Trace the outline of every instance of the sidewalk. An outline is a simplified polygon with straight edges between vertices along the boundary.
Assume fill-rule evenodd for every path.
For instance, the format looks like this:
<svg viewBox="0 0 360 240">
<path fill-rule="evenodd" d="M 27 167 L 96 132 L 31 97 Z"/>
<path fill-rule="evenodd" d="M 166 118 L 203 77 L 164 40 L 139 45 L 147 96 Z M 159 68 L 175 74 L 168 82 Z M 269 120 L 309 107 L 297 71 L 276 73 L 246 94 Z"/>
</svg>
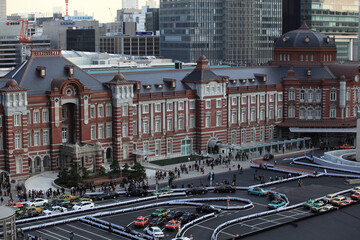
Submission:
<svg viewBox="0 0 360 240">
<path fill-rule="evenodd" d="M 57 173 L 51 172 L 44 172 L 39 174 L 32 176 L 25 181 L 25 186 L 27 191 L 32 189 L 45 191 L 50 188 L 55 189 L 52 183 L 57 177 Z M 212 167 L 205 164 L 201 164 L 199 168 L 204 167 L 204 175 L 201 171 L 193 170 L 187 173 L 180 174 L 180 178 L 176 178 L 174 182 L 180 180 L 196 178 L 202 176 L 206 176 L 210 172 L 215 174 L 227 172 L 229 171 L 229 165 L 227 168 L 225 164 L 214 166 L 214 170 L 210 168 Z M 150 186 L 154 186 L 156 183 L 155 175 L 156 171 L 174 171 L 175 167 L 180 168 L 180 165 L 185 164 L 188 168 L 189 164 L 195 164 L 195 162 L 189 162 L 176 164 L 164 166 L 159 166 L 154 164 L 148 163 L 143 164 L 146 169 L 146 173 L 148 177 L 148 181 Z M 238 169 L 237 165 L 239 164 L 242 169 L 245 170 L 250 168 L 250 160 L 244 161 L 232 161 L 230 166 L 231 170 L 236 170 Z M 309 152 L 305 150 L 299 151 L 291 151 L 284 153 L 280 153 L 274 154 L 274 160 L 269 161 L 272 162 L 278 158 L 285 157 L 289 157 L 303 153 Z M 17 193 L 14 186 L 12 186 L 12 195 L 14 200 L 17 201 L 18 199 L 16 195 Z M 158 181 L 159 184 L 168 182 L 168 174 L 167 177 L 163 179 Z M 262 160 L 262 156 L 251 160 L 257 163 Z M 7 203 L 10 197 L 4 197 L 3 195 L 4 200 L 3 204 Z M 122 190 L 118 185 L 116 190 Z"/>
</svg>

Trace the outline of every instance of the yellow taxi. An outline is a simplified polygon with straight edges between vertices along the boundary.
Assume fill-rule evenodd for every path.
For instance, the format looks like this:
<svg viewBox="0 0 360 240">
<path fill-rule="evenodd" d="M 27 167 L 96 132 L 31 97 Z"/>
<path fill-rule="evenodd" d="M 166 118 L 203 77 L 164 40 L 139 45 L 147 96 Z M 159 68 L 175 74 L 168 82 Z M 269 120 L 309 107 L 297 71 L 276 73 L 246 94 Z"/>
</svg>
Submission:
<svg viewBox="0 0 360 240">
<path fill-rule="evenodd" d="M 66 200 L 70 200 L 69 201 L 77 199 L 77 196 L 75 196 L 68 194 L 64 194 L 59 198 L 62 198 Z"/>
<path fill-rule="evenodd" d="M 336 206 L 340 206 L 341 203 L 347 200 L 347 198 L 343 196 L 338 196 L 334 198 L 331 202 L 332 204 Z"/>
</svg>

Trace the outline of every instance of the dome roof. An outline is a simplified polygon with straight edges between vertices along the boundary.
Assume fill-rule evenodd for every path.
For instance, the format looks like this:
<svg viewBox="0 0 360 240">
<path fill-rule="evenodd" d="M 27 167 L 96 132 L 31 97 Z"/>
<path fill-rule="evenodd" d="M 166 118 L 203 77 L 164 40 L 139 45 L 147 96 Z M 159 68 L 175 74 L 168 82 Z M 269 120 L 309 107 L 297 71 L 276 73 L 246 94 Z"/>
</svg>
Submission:
<svg viewBox="0 0 360 240">
<path fill-rule="evenodd" d="M 322 33 L 312 30 L 308 27 L 305 22 L 299 29 L 288 32 L 281 36 L 275 43 L 275 48 L 331 48 L 336 48 L 335 39 L 328 36 Z"/>
<path fill-rule="evenodd" d="M 11 87 L 9 88 L 14 88 L 18 87 L 18 83 L 13 79 L 11 79 L 7 81 L 6 86 L 7 88 Z"/>
</svg>

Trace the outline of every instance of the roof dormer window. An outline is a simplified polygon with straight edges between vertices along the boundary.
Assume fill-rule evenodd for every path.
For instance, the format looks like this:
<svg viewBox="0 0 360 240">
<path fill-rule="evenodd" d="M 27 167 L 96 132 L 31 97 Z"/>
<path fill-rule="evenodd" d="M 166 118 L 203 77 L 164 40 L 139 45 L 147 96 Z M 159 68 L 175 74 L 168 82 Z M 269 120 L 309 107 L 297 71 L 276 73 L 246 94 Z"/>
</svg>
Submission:
<svg viewBox="0 0 360 240">
<path fill-rule="evenodd" d="M 64 67 L 67 73 L 67 74 L 69 77 L 73 77 L 74 75 L 74 66 L 68 65 L 67 65 Z"/>
<path fill-rule="evenodd" d="M 38 71 L 39 75 L 41 78 L 45 78 L 46 76 L 46 67 L 42 66 L 39 66 L 35 69 Z"/>
</svg>

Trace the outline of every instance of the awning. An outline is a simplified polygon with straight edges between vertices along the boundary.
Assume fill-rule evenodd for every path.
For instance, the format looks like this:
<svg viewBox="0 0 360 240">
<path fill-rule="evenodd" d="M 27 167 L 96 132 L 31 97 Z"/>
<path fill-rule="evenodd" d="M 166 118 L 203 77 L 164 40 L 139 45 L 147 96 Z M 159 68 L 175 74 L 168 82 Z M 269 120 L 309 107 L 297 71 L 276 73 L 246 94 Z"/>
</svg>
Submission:
<svg viewBox="0 0 360 240">
<path fill-rule="evenodd" d="M 155 153 L 153 152 L 141 150 L 136 150 L 132 152 L 134 155 L 145 156 L 153 155 Z"/>
<path fill-rule="evenodd" d="M 210 148 L 214 148 L 217 143 L 221 144 L 221 141 L 214 139 L 213 139 L 209 141 L 208 146 Z"/>
<path fill-rule="evenodd" d="M 291 132 L 300 133 L 355 133 L 357 132 L 356 128 L 303 128 L 295 127 L 291 127 L 289 128 Z"/>
</svg>

